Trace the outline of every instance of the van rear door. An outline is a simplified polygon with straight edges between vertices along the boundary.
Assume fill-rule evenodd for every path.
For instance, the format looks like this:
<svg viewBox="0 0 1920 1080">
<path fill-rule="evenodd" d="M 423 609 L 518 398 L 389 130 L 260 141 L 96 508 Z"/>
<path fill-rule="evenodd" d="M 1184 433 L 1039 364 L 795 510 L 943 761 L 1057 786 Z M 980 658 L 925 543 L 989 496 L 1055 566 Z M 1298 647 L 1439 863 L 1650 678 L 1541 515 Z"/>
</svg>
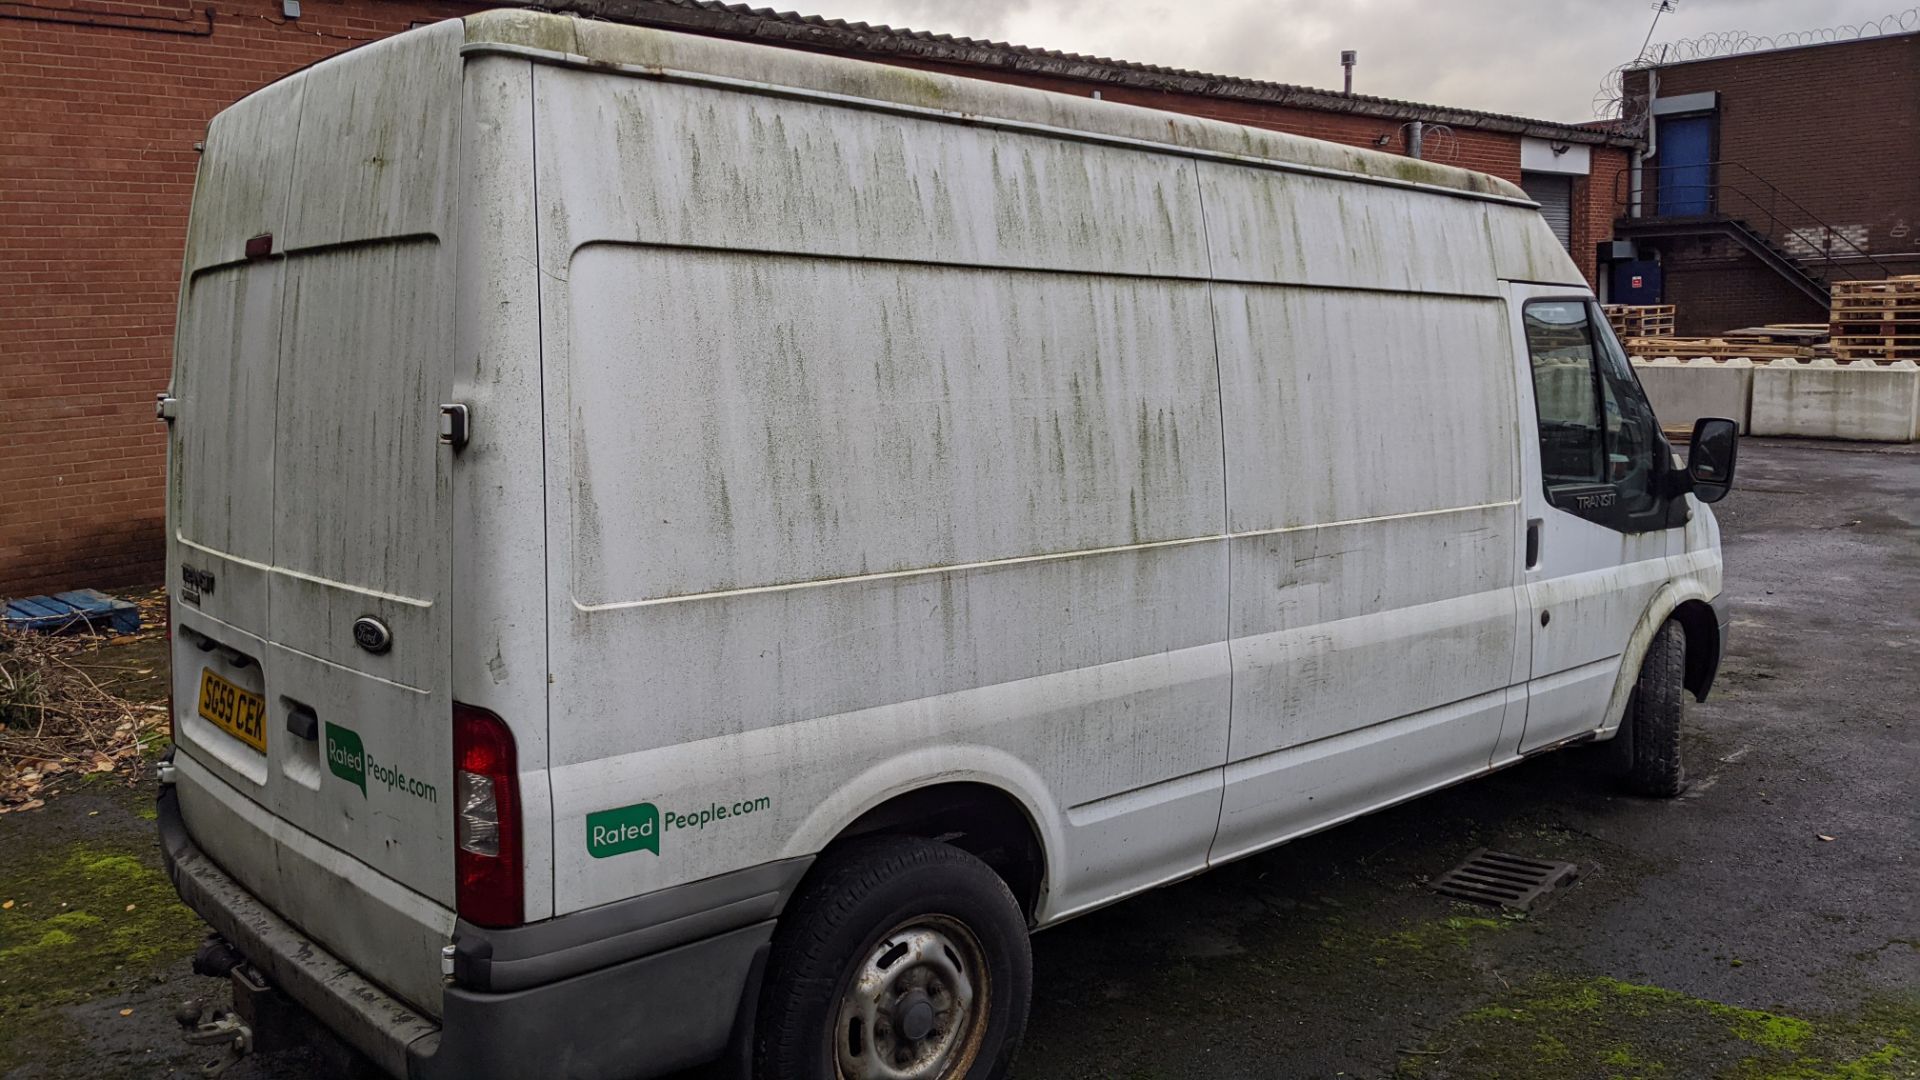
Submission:
<svg viewBox="0 0 1920 1080">
<path fill-rule="evenodd" d="M 452 200 L 460 87 L 458 22 L 358 49 L 279 82 L 219 115 L 211 127 L 194 199 L 175 357 L 169 582 L 176 598 L 175 700 L 183 815 L 197 842 L 240 883 L 347 962 L 425 1010 L 438 1011 L 438 958 L 453 906 L 450 659 L 450 452 L 437 444 L 438 402 L 445 400 L 453 317 Z"/>
</svg>

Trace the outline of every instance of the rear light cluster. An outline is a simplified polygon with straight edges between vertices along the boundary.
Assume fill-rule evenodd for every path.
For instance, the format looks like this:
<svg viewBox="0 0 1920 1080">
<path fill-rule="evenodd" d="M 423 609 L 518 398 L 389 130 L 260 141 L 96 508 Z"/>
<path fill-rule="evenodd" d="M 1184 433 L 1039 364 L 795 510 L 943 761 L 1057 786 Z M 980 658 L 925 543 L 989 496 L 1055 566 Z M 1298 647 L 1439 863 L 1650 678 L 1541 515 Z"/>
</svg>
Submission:
<svg viewBox="0 0 1920 1080">
<path fill-rule="evenodd" d="M 456 828 L 456 906 L 459 916 L 479 926 L 502 927 L 520 925 L 524 920 L 522 847 L 515 746 L 510 730 L 499 717 L 483 709 L 456 703 L 453 708 Z"/>
</svg>

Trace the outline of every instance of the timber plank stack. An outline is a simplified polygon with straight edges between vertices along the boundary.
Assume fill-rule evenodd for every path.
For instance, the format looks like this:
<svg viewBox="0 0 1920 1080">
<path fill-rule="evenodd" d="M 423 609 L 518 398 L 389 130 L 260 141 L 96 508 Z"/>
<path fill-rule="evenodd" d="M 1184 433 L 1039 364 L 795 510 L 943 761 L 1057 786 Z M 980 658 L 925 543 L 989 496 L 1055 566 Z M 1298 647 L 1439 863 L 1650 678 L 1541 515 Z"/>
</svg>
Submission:
<svg viewBox="0 0 1920 1080">
<path fill-rule="evenodd" d="M 1787 344 L 1817 347 L 1828 345 L 1830 329 L 1827 324 L 1787 324 L 1781 323 L 1726 331 L 1718 337 L 1729 342 L 1759 344 Z"/>
<path fill-rule="evenodd" d="M 1822 349 L 1812 345 L 1778 341 L 1772 343 L 1723 337 L 1704 338 L 1634 337 L 1625 339 L 1623 345 L 1630 356 L 1645 358 L 1674 357 L 1685 359 L 1700 357 L 1715 359 L 1747 358 L 1757 361 L 1780 358 L 1808 359 L 1825 354 Z"/>
<path fill-rule="evenodd" d="M 1834 282 L 1831 288 L 1830 333 L 1834 354 L 1844 360 L 1869 359 L 1888 364 L 1903 359 L 1920 360 L 1920 274 L 1877 280 Z"/>
<path fill-rule="evenodd" d="M 1671 338 L 1675 331 L 1675 306 L 1668 304 L 1658 305 L 1605 305 L 1604 310 L 1617 336 L 1623 338 Z"/>
</svg>

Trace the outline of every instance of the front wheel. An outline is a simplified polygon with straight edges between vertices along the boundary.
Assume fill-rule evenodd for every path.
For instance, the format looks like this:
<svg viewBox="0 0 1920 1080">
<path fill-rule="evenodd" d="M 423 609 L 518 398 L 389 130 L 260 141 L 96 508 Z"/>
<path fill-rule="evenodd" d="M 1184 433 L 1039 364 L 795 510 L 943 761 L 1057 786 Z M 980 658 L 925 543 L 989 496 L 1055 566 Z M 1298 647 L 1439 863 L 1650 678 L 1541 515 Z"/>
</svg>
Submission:
<svg viewBox="0 0 1920 1080">
<path fill-rule="evenodd" d="M 1658 630 L 1646 653 L 1617 739 L 1625 740 L 1618 752 L 1625 787 L 1637 794 L 1655 797 L 1673 797 L 1685 790 L 1686 782 L 1681 750 L 1681 728 L 1684 715 L 1685 632 L 1678 622 L 1669 620 Z"/>
<path fill-rule="evenodd" d="M 991 1080 L 1006 1075 L 1025 1026 L 1031 993 L 1031 962 L 1026 923 L 1003 879 L 979 859 L 948 844 L 911 837 L 882 837 L 852 842 L 822 858 L 780 920 L 769 956 L 755 1040 L 755 1075 L 762 1080 Z"/>
</svg>

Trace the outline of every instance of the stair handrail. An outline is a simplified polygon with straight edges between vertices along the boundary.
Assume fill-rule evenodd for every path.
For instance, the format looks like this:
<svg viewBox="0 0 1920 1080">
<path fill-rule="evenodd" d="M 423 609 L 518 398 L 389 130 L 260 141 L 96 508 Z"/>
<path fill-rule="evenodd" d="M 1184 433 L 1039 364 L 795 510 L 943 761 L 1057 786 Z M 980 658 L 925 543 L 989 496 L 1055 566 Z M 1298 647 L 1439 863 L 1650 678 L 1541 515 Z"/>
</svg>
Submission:
<svg viewBox="0 0 1920 1080">
<path fill-rule="evenodd" d="M 1839 264 L 1832 250 L 1831 241 L 1836 239 L 1887 277 L 1896 276 L 1893 270 L 1865 249 L 1852 241 L 1777 185 L 1741 161 L 1726 159 L 1694 164 L 1663 166 L 1640 166 L 1642 198 L 1647 194 L 1646 174 L 1657 175 L 1670 170 L 1708 168 L 1711 172 L 1708 184 L 1709 204 L 1716 216 L 1729 217 L 1720 206 L 1720 195 L 1723 190 L 1745 197 L 1756 209 L 1762 209 L 1759 199 L 1747 190 L 1722 178 L 1721 168 L 1730 166 L 1749 177 L 1767 191 L 1772 198 L 1764 208 L 1769 220 L 1769 227 L 1765 235 L 1770 241 L 1779 228 L 1800 239 L 1809 250 L 1820 251 L 1826 264 L 1837 269 Z M 1795 226 L 1778 218 L 1778 200 L 1784 200 L 1823 233 L 1826 244 L 1815 244 L 1811 236 Z M 1626 184 L 1637 169 L 1630 165 L 1617 170 L 1614 180 L 1615 204 L 1620 207 L 1629 206 L 1632 196 Z M 1786 252 L 1789 257 L 1798 260 L 1799 256 Z M 1641 216 L 1659 219 L 1659 214 Z"/>
</svg>

